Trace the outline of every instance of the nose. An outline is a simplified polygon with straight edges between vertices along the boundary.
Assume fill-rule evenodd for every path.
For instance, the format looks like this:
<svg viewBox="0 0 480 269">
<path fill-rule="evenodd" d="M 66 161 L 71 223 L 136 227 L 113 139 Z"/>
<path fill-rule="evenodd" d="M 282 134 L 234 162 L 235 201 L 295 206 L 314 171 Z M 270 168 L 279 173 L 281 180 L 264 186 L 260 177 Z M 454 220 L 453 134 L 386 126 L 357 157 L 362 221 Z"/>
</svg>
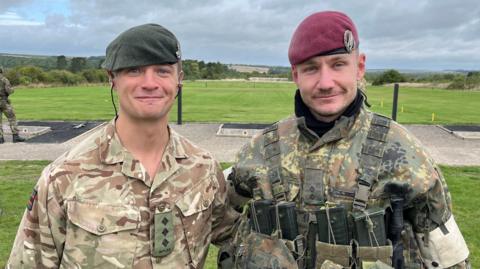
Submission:
<svg viewBox="0 0 480 269">
<path fill-rule="evenodd" d="M 317 84 L 317 88 L 322 89 L 330 89 L 334 87 L 335 86 L 335 82 L 333 72 L 328 68 L 321 68 L 318 73 Z"/>
<path fill-rule="evenodd" d="M 143 75 L 142 86 L 143 89 L 148 90 L 154 90 L 158 88 L 158 84 L 156 81 L 155 72 L 149 69 L 146 69 Z"/>
</svg>

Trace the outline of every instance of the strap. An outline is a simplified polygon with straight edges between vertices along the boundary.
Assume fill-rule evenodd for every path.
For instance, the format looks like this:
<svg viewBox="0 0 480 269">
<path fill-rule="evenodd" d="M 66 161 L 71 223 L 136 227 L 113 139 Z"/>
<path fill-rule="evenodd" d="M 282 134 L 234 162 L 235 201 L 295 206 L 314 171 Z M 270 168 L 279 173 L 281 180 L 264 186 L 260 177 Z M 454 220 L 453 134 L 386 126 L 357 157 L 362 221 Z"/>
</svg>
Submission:
<svg viewBox="0 0 480 269">
<path fill-rule="evenodd" d="M 281 172 L 281 160 L 280 155 L 281 151 L 280 149 L 278 129 L 278 124 L 276 123 L 265 129 L 263 133 L 264 137 L 264 154 L 265 162 L 267 169 L 267 176 L 269 181 L 271 185 L 271 189 L 273 197 L 277 202 L 286 200 L 287 189 L 282 179 Z"/>
<path fill-rule="evenodd" d="M 388 132 L 390 128 L 391 119 L 381 115 L 374 113 L 371 122 L 370 128 L 362 148 L 360 160 L 360 166 L 358 170 L 359 176 L 357 183 L 358 187 L 354 197 L 353 206 L 354 210 L 364 210 L 366 207 L 373 183 L 378 180 L 379 172 L 386 145 L 386 140 Z"/>
</svg>

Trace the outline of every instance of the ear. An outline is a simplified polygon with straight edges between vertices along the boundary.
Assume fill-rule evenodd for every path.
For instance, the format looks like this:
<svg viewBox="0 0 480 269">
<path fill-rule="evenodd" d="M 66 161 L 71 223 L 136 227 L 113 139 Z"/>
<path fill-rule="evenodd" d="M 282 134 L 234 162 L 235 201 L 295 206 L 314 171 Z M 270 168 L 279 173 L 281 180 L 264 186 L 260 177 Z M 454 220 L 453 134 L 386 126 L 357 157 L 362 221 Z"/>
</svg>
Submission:
<svg viewBox="0 0 480 269">
<path fill-rule="evenodd" d="M 109 80 L 109 84 L 110 82 L 112 89 L 114 86 L 114 75 L 112 71 L 108 70 L 107 73 Z"/>
<path fill-rule="evenodd" d="M 357 80 L 359 80 L 363 78 L 365 74 L 366 70 L 365 64 L 366 60 L 366 58 L 365 54 L 361 53 L 358 55 L 357 64 Z"/>
<path fill-rule="evenodd" d="M 297 81 L 298 83 L 298 71 L 296 66 L 295 65 L 291 65 L 292 78 L 295 83 L 298 84 Z"/>
<path fill-rule="evenodd" d="M 178 86 L 181 87 L 182 87 L 183 84 L 182 83 L 184 77 L 184 73 L 182 69 L 178 74 Z"/>
</svg>

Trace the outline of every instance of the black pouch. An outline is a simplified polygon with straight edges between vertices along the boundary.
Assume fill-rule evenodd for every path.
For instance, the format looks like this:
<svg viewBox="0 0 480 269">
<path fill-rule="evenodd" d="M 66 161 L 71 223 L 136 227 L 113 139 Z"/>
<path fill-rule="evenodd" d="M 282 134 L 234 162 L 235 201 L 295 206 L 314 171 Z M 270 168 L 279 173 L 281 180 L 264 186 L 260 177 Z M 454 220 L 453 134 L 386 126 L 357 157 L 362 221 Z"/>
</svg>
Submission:
<svg viewBox="0 0 480 269">
<path fill-rule="evenodd" d="M 383 246 L 387 245 L 386 233 L 385 224 L 385 210 L 382 208 L 370 208 L 363 211 L 358 211 L 351 213 L 354 221 L 354 237 L 358 242 L 359 246 Z"/>
<path fill-rule="evenodd" d="M 267 235 L 271 235 L 274 229 L 274 223 L 271 218 L 270 209 L 274 202 L 271 200 L 266 199 L 264 200 L 256 200 L 250 203 L 250 223 L 253 230 L 259 233 Z"/>
<path fill-rule="evenodd" d="M 281 202 L 277 204 L 270 207 L 270 212 L 271 218 L 273 222 L 273 227 L 277 228 L 279 227 L 281 231 L 282 238 L 289 240 L 295 240 L 299 234 L 298 227 L 296 212 L 296 206 L 294 202 Z M 279 224 L 277 226 L 277 219 Z"/>
<path fill-rule="evenodd" d="M 316 217 L 317 221 L 317 227 L 318 241 L 332 244 L 343 245 L 348 245 L 350 241 L 349 235 L 348 228 L 347 216 L 345 207 L 342 205 L 337 205 L 330 207 L 323 207 L 319 210 L 315 212 Z"/>
</svg>

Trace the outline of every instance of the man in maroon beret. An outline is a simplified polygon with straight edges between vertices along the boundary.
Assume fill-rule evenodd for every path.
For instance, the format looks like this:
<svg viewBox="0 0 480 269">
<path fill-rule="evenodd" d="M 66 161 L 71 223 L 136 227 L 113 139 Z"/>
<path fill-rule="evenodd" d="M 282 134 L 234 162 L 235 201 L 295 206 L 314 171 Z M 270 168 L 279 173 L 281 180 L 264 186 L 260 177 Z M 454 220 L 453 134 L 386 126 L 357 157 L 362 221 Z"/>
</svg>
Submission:
<svg viewBox="0 0 480 269">
<path fill-rule="evenodd" d="M 365 94 L 357 88 L 365 73 L 365 55 L 359 52 L 359 39 L 356 27 L 348 16 L 339 12 L 328 11 L 315 13 L 303 20 L 293 34 L 288 54 L 294 81 L 298 88 L 295 97 L 295 114 L 274 124 L 255 137 L 240 151 L 228 177 L 235 190 L 230 200 L 237 207 L 248 206 L 232 247 L 220 250 L 219 263 L 226 269 L 230 257 L 235 257 L 236 263 L 244 268 L 306 268 L 468 268 L 469 251 L 452 213 L 451 197 L 444 179 L 438 167 L 419 142 L 403 127 L 391 119 L 369 111 L 365 104 Z"/>
</svg>

